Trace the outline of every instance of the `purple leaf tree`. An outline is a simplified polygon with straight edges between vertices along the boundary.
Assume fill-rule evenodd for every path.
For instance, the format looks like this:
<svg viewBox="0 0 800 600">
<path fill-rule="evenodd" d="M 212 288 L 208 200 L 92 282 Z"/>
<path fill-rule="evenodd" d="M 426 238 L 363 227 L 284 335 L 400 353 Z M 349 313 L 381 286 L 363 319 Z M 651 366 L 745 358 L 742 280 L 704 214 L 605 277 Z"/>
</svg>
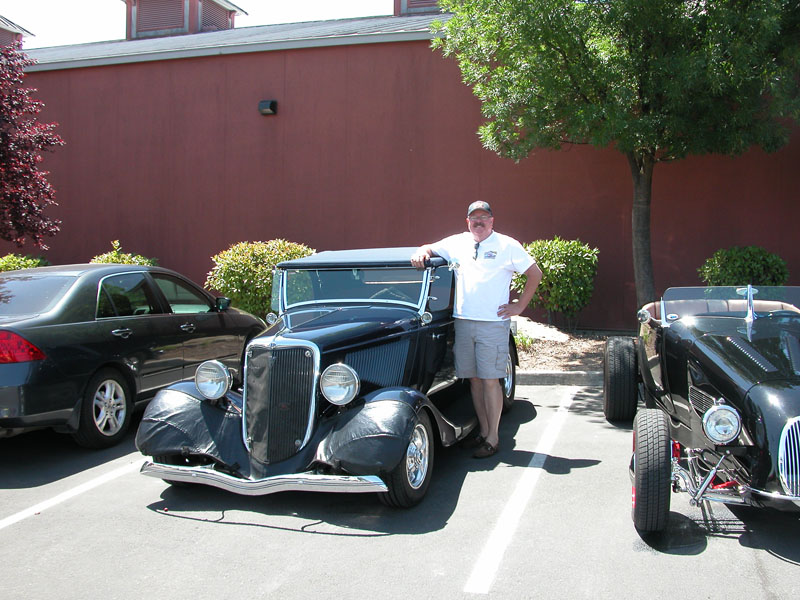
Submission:
<svg viewBox="0 0 800 600">
<path fill-rule="evenodd" d="M 0 47 L 0 239 L 13 242 L 20 248 L 25 244 L 26 238 L 30 238 L 37 248 L 48 249 L 43 242 L 44 236 L 53 237 L 59 230 L 60 221 L 47 217 L 44 212 L 47 207 L 54 204 L 55 191 L 47 180 L 48 173 L 37 168 L 43 159 L 42 153 L 65 143 L 54 131 L 58 123 L 44 124 L 35 119 L 44 105 L 31 98 L 36 89 L 23 87 L 24 69 L 36 62 L 20 51 L 20 44 Z"/>
</svg>

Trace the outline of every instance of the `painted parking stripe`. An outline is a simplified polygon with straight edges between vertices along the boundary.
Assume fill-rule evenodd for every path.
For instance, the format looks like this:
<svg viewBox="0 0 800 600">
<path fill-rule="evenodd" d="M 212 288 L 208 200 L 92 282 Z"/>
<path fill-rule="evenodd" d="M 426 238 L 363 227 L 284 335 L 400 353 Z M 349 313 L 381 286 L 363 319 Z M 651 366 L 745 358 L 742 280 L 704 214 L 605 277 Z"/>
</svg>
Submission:
<svg viewBox="0 0 800 600">
<path fill-rule="evenodd" d="M 19 522 L 27 518 L 38 514 L 63 502 L 93 489 L 117 478 L 140 469 L 144 461 L 143 459 L 118 468 L 112 471 L 68 490 L 51 498 L 3 519 L 0 522 L 0 530 Z"/>
<path fill-rule="evenodd" d="M 562 388 L 564 395 L 556 413 L 546 428 L 526 469 L 517 483 L 515 490 L 507 502 L 483 550 L 474 565 L 470 576 L 464 588 L 464 593 L 487 594 L 493 583 L 505 552 L 518 526 L 520 519 L 537 483 L 546 459 L 553 447 L 566 418 L 575 394 L 579 388 L 575 387 Z"/>
</svg>

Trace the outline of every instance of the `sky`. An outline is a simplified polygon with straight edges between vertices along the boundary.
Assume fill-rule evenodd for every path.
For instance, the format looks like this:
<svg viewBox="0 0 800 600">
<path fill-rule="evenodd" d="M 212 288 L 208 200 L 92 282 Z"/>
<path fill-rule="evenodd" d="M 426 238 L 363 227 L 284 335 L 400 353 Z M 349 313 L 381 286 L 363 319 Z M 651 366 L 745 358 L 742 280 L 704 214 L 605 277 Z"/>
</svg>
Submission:
<svg viewBox="0 0 800 600">
<path fill-rule="evenodd" d="M 0 0 L 0 15 L 20 26 L 33 34 L 24 38 L 23 49 L 27 49 L 121 39 L 125 39 L 125 2 L 120 0 Z M 393 14 L 394 0 L 230 0 L 249 15 L 238 15 L 235 20 L 236 28 L 266 24 L 296 22 Z"/>
</svg>

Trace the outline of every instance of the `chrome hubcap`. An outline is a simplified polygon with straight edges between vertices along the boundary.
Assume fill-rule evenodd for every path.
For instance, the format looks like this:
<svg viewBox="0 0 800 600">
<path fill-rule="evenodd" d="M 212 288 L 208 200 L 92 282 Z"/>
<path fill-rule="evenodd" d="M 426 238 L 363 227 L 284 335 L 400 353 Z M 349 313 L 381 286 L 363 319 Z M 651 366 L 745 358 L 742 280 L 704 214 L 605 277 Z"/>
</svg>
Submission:
<svg viewBox="0 0 800 600">
<path fill-rule="evenodd" d="M 93 401 L 93 416 L 96 427 L 103 435 L 112 436 L 120 431 L 126 417 L 126 406 L 124 392 L 120 385 L 115 380 L 106 380 L 101 383 L 95 393 Z"/>
<path fill-rule="evenodd" d="M 510 353 L 507 359 L 506 368 L 506 375 L 503 381 L 503 389 L 505 397 L 509 397 L 510 396 L 513 384 L 513 379 L 512 372 L 513 366 L 512 359 Z"/>
<path fill-rule="evenodd" d="M 427 431 L 423 425 L 418 423 L 415 427 L 414 431 L 407 449 L 406 463 L 408 484 L 413 488 L 417 489 L 421 486 L 425 479 L 428 470 L 429 452 L 429 442 Z"/>
</svg>

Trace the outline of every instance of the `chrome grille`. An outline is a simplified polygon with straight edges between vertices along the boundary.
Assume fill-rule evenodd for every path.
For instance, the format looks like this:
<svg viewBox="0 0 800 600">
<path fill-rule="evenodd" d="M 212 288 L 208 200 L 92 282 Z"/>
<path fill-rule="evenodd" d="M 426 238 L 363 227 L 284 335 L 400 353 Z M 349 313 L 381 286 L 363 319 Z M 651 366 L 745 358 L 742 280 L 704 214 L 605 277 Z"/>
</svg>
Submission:
<svg viewBox="0 0 800 600">
<path fill-rule="evenodd" d="M 800 417 L 795 417 L 786 424 L 783 430 L 781 437 L 778 461 L 778 467 L 781 483 L 785 492 L 789 495 L 793 496 L 800 497 Z"/>
<path fill-rule="evenodd" d="M 244 396 L 245 418 L 244 422 L 247 444 L 253 458 L 265 463 L 272 463 L 287 459 L 298 452 L 306 443 L 312 427 L 315 407 L 314 397 L 319 353 L 314 345 L 303 346 L 279 344 L 266 346 L 253 345 L 248 348 L 245 369 L 245 391 Z"/>
<path fill-rule="evenodd" d="M 710 395 L 693 386 L 691 386 L 689 390 L 689 400 L 692 406 L 699 415 L 703 416 L 710 408 L 714 406 L 714 398 Z"/>
</svg>

